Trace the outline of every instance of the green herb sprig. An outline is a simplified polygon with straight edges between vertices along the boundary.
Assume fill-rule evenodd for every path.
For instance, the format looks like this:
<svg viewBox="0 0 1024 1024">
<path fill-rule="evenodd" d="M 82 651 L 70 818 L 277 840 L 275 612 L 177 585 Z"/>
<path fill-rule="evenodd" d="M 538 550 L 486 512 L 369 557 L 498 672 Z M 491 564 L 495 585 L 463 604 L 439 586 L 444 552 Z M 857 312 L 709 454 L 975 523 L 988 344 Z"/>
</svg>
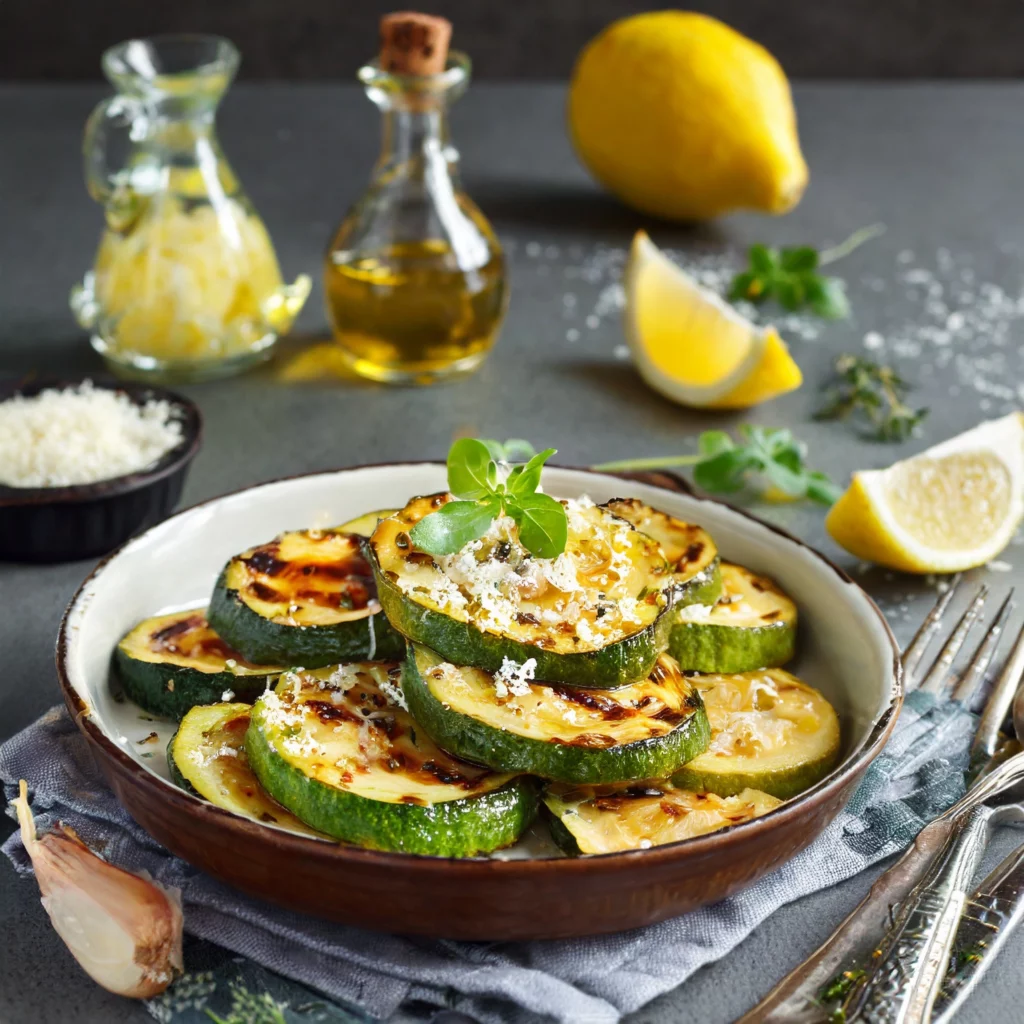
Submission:
<svg viewBox="0 0 1024 1024">
<path fill-rule="evenodd" d="M 881 441 L 900 442 L 908 439 L 928 414 L 928 408 L 912 408 L 904 402 L 912 387 L 893 369 L 869 359 L 844 353 L 835 362 L 836 384 L 825 394 L 825 404 L 814 414 L 817 420 L 830 420 L 852 418 L 864 425 L 869 436 Z"/>
<path fill-rule="evenodd" d="M 820 268 L 847 255 L 860 245 L 884 231 L 883 225 L 874 225 L 857 232 L 840 245 L 820 252 L 809 246 L 776 249 L 762 244 L 754 244 L 748 251 L 749 267 L 734 276 L 727 296 L 734 301 L 742 299 L 758 304 L 772 297 L 787 310 L 794 311 L 806 306 L 824 319 L 843 319 L 849 315 L 850 308 L 843 280 L 819 273 Z"/>
<path fill-rule="evenodd" d="M 773 487 L 794 499 L 807 499 L 826 505 L 832 505 L 842 492 L 825 473 L 808 469 L 805 464 L 806 448 L 788 429 L 742 425 L 738 428 L 739 442 L 735 441 L 727 432 L 717 430 L 705 431 L 699 437 L 698 454 L 625 460 L 600 464 L 593 467 L 598 470 L 621 471 L 693 466 L 694 482 L 703 490 L 713 493 L 732 494 L 749 488 L 761 494 Z"/>
<path fill-rule="evenodd" d="M 552 558 L 564 552 L 567 540 L 567 515 L 561 503 L 548 495 L 538 492 L 543 466 L 557 450 L 551 448 L 529 456 L 526 462 L 509 467 L 510 455 L 525 456 L 533 447 L 522 441 L 497 442 L 463 437 L 452 445 L 447 458 L 448 489 L 455 498 L 416 523 L 410 531 L 410 538 L 418 549 L 433 555 L 453 554 L 485 534 L 497 516 L 504 514 L 515 520 L 522 545 L 536 557 Z"/>
</svg>

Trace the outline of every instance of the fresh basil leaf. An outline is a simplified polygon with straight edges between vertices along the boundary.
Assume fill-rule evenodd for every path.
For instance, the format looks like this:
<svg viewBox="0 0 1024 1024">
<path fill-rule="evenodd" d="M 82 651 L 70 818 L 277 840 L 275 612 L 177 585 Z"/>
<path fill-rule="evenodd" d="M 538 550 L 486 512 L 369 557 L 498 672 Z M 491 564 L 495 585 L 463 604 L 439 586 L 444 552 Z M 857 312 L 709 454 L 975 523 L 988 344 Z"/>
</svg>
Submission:
<svg viewBox="0 0 1024 1024">
<path fill-rule="evenodd" d="M 511 462 L 524 462 L 529 460 L 536 454 L 536 450 L 533 445 L 529 441 L 522 439 L 507 439 L 502 446 L 504 453 L 504 461 Z"/>
<path fill-rule="evenodd" d="M 565 550 L 567 539 L 567 517 L 565 509 L 558 501 L 546 494 L 534 493 L 518 496 L 507 505 L 507 511 L 518 524 L 520 541 L 535 557 L 554 558 Z"/>
<path fill-rule="evenodd" d="M 805 297 L 805 290 L 802 281 L 793 275 L 778 279 L 775 288 L 775 294 L 780 304 L 788 311 L 795 311 L 803 304 Z"/>
<path fill-rule="evenodd" d="M 816 250 L 808 246 L 789 248 L 782 249 L 780 257 L 781 268 L 788 272 L 802 272 L 815 270 L 818 265 L 819 256 Z"/>
<path fill-rule="evenodd" d="M 509 492 L 518 496 L 533 494 L 539 486 L 543 467 L 545 463 L 552 455 L 556 454 L 556 449 L 548 448 L 532 457 L 517 473 L 510 477 L 507 483 Z"/>
<path fill-rule="evenodd" d="M 843 319 L 849 316 L 850 308 L 848 299 L 843 282 L 839 278 L 830 277 L 821 279 L 820 291 L 814 296 L 809 297 L 812 310 L 817 315 L 826 319 Z"/>
<path fill-rule="evenodd" d="M 698 444 L 699 451 L 702 455 L 709 456 L 717 455 L 721 452 L 733 449 L 735 446 L 728 432 L 717 430 L 709 430 L 701 433 Z"/>
<path fill-rule="evenodd" d="M 842 493 L 841 488 L 837 487 L 826 474 L 818 471 L 812 471 L 807 474 L 806 494 L 808 498 L 825 505 L 831 505 L 835 503 Z"/>
<path fill-rule="evenodd" d="M 480 442 L 486 446 L 491 457 L 495 462 L 508 461 L 506 454 L 505 445 L 496 440 L 490 439 L 480 439 Z"/>
<path fill-rule="evenodd" d="M 448 475 L 448 489 L 455 497 L 473 500 L 479 499 L 490 493 L 493 488 L 490 476 L 490 469 L 493 464 L 490 451 L 483 441 L 472 438 L 463 438 L 455 441 L 449 452 L 447 463 Z"/>
<path fill-rule="evenodd" d="M 753 468 L 757 468 L 760 460 L 752 459 L 749 450 L 738 448 L 722 452 L 696 464 L 694 468 L 694 479 L 698 486 L 710 492 L 731 493 L 741 490 L 744 485 L 744 473 Z"/>
<path fill-rule="evenodd" d="M 763 275 L 773 274 L 777 268 L 777 257 L 773 250 L 762 244 L 756 244 L 751 246 L 748 252 L 749 261 L 753 270 Z"/>
<path fill-rule="evenodd" d="M 772 460 L 761 469 L 765 477 L 770 483 L 787 494 L 794 497 L 802 497 L 806 492 L 805 475 L 802 471 L 802 467 L 798 467 L 795 471 L 789 468 L 781 462 Z"/>
<path fill-rule="evenodd" d="M 736 274 L 732 280 L 728 293 L 728 298 L 732 301 L 740 300 L 757 301 L 766 297 L 765 287 L 756 271 L 746 271 Z"/>
<path fill-rule="evenodd" d="M 467 544 L 480 538 L 487 530 L 498 513 L 500 505 L 496 502 L 450 501 L 435 512 L 428 514 L 412 527 L 409 534 L 416 548 L 432 555 L 444 555 L 456 553 Z"/>
</svg>

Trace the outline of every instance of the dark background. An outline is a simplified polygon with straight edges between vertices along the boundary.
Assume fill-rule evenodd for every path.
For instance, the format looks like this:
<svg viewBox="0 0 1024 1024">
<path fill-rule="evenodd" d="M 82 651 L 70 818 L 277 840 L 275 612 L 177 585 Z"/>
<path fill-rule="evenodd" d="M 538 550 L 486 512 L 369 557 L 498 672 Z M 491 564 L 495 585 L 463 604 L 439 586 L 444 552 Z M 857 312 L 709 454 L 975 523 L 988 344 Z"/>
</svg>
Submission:
<svg viewBox="0 0 1024 1024">
<path fill-rule="evenodd" d="M 227 35 L 243 53 L 242 77 L 253 79 L 348 79 L 374 51 L 380 14 L 401 8 L 401 0 L 1 0 L 0 5 L 0 79 L 97 79 L 101 50 L 127 37 L 174 31 L 201 31 Z M 791 77 L 865 78 L 1017 77 L 1024 74 L 1024 3 L 1019 0 L 715 0 L 682 5 L 717 16 L 771 49 Z M 454 46 L 472 55 L 476 78 L 565 79 L 582 44 L 615 18 L 662 5 L 652 0 L 432 0 L 423 9 L 449 17 L 454 23 Z"/>
</svg>

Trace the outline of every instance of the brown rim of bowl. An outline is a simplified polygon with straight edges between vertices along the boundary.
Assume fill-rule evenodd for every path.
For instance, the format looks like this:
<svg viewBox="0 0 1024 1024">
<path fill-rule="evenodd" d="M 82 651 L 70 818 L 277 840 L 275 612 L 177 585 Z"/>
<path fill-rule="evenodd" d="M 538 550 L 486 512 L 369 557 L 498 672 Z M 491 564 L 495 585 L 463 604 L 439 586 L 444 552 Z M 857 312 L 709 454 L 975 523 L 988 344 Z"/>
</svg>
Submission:
<svg viewBox="0 0 1024 1024">
<path fill-rule="evenodd" d="M 880 753 L 895 726 L 903 700 L 902 667 L 898 645 L 888 623 L 875 603 L 846 572 L 804 541 L 740 508 L 718 499 L 695 495 L 687 482 L 675 474 L 659 472 L 690 497 L 707 504 L 722 505 L 803 548 L 837 574 L 840 580 L 861 592 L 880 621 L 893 653 L 893 683 L 889 704 L 878 716 L 857 753 L 845 759 L 816 785 L 760 817 L 709 834 L 646 849 L 572 857 L 516 859 L 478 858 L 452 858 L 376 850 L 337 844 L 269 828 L 197 798 L 151 772 L 127 755 L 92 721 L 88 707 L 70 682 L 65 666 L 67 653 L 69 616 L 96 575 L 129 544 L 139 540 L 145 533 L 126 542 L 99 562 L 76 591 L 62 617 L 55 650 L 57 672 L 64 701 L 77 726 L 100 753 L 137 777 L 153 798 L 177 804 L 180 810 L 207 821 L 212 827 L 224 824 L 241 832 L 272 838 L 278 846 L 298 856 L 325 856 L 342 860 L 353 859 L 398 869 L 413 859 L 418 870 L 521 876 L 546 870 L 556 863 L 565 871 L 585 872 L 591 864 L 633 866 L 639 857 L 651 861 L 671 860 L 681 847 L 699 854 L 761 832 L 798 813 L 799 807 L 808 802 L 822 802 L 845 783 L 846 777 L 872 761 Z M 161 526 L 194 509 L 261 486 L 353 470 L 418 465 L 443 465 L 438 459 L 360 464 L 333 470 L 320 470 L 261 482 L 199 502 L 162 521 Z M 602 476 L 616 476 L 581 467 L 559 466 L 553 467 Z M 671 488 L 651 483 L 671 494 Z"/>
<path fill-rule="evenodd" d="M 182 440 L 162 456 L 151 468 L 86 484 L 49 487 L 18 488 L 0 483 L 0 508 L 69 503 L 95 500 L 125 494 L 148 486 L 173 474 L 196 456 L 202 441 L 203 423 L 201 411 L 193 401 L 175 392 L 141 383 L 107 381 L 85 377 L 78 380 L 43 379 L 0 387 L 0 403 L 17 394 L 34 395 L 45 389 L 77 387 L 89 379 L 97 389 L 125 392 L 133 401 L 151 398 L 166 401 L 178 411 L 183 433 Z"/>
</svg>

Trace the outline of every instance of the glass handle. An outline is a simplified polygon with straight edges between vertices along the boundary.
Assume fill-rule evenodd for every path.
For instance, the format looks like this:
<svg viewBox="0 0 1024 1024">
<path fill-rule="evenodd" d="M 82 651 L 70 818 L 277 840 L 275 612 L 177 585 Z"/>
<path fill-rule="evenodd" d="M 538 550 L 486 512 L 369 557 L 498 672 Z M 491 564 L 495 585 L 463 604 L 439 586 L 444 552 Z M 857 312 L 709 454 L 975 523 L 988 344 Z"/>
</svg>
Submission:
<svg viewBox="0 0 1024 1024">
<path fill-rule="evenodd" d="M 311 289 L 311 278 L 305 274 L 300 274 L 292 285 L 283 285 L 276 291 L 265 299 L 262 305 L 262 312 L 265 320 L 278 336 L 286 334 L 306 302 Z"/>
<path fill-rule="evenodd" d="M 141 203 L 140 197 L 131 187 L 129 171 L 126 165 L 111 171 L 109 159 L 114 142 L 119 138 L 128 150 L 145 135 L 148 125 L 146 114 L 142 102 L 131 97 L 117 95 L 101 102 L 95 107 L 86 124 L 83 140 L 83 152 L 86 183 L 90 196 L 103 206 L 108 224 L 113 230 L 124 231 L 137 218 Z"/>
</svg>

